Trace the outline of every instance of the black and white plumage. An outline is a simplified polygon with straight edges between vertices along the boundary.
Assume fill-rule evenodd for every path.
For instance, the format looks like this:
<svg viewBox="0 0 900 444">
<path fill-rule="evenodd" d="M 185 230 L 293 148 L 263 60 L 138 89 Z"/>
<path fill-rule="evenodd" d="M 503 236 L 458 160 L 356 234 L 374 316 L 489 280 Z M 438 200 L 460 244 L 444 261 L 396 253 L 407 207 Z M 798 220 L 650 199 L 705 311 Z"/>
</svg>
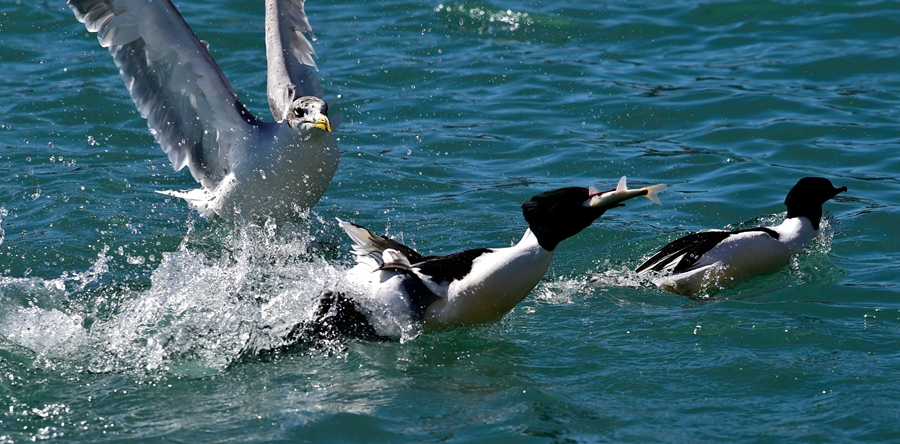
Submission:
<svg viewBox="0 0 900 444">
<path fill-rule="evenodd" d="M 210 55 L 207 44 L 198 39 L 169 0 L 68 0 L 68 5 L 89 32 L 97 32 L 101 46 L 108 48 L 138 111 L 147 121 L 150 131 L 177 171 L 186 166 L 203 188 L 184 192 L 168 191 L 162 193 L 182 198 L 203 214 L 229 216 L 237 214 L 254 217 L 292 215 L 296 210 L 311 207 L 320 199 L 335 173 L 339 159 L 338 148 L 327 113 L 327 104 L 321 99 L 323 91 L 309 67 L 315 67 L 312 46 L 301 32 L 312 32 L 304 10 L 304 0 L 265 0 L 265 14 L 268 100 L 275 122 L 265 122 L 252 115 L 237 97 L 221 70 Z"/>
<path fill-rule="evenodd" d="M 438 330 L 463 325 L 487 323 L 498 320 L 524 299 L 540 281 L 548 269 L 556 247 L 562 241 L 577 234 L 611 208 L 622 205 L 622 201 L 642 195 L 659 202 L 655 194 L 665 189 L 665 184 L 628 191 L 624 176 L 616 189 L 603 192 L 590 188 L 569 187 L 541 193 L 522 205 L 523 215 L 529 227 L 517 245 L 504 248 L 478 248 L 442 256 L 426 256 L 389 238 L 376 235 L 361 226 L 339 220 L 340 225 L 353 241 L 357 264 L 335 290 L 322 295 L 322 308 L 312 324 L 297 326 L 289 337 L 289 342 L 301 338 L 303 332 L 327 330 L 333 333 L 370 338 L 400 339 L 413 337 L 423 330 Z"/>
<path fill-rule="evenodd" d="M 790 257 L 818 234 L 822 213 L 822 205 L 840 193 L 847 191 L 847 187 L 834 187 L 829 179 L 817 177 L 807 177 L 800 180 L 789 192 L 784 202 L 787 207 L 786 219 L 778 226 L 732 231 L 709 231 L 695 233 L 678 239 L 665 246 L 635 270 L 638 274 L 648 278 L 665 290 L 686 295 L 699 293 L 709 288 L 726 287 L 750 277 L 773 272 L 789 263 Z"/>
</svg>

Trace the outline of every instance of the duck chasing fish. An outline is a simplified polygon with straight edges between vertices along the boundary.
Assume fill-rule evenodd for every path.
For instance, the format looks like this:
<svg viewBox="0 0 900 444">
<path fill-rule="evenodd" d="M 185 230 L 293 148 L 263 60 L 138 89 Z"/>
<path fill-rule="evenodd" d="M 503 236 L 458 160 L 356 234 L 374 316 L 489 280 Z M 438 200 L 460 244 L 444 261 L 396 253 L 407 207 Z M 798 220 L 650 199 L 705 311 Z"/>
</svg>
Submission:
<svg viewBox="0 0 900 444">
<path fill-rule="evenodd" d="M 526 298 L 544 276 L 559 243 L 579 233 L 610 209 L 623 205 L 624 201 L 642 195 L 659 204 L 658 194 L 667 188 L 661 184 L 629 191 L 626 180 L 623 176 L 615 189 L 603 191 L 594 188 L 566 187 L 538 194 L 522 205 L 523 215 L 529 227 L 517 245 L 504 248 L 478 248 L 441 256 L 426 256 L 389 238 L 376 235 L 365 228 L 339 219 L 339 224 L 353 241 L 357 265 L 348 271 L 345 278 L 334 290 L 324 292 L 312 321 L 297 324 L 286 337 L 287 344 L 314 337 L 347 336 L 368 339 L 400 339 L 413 337 L 422 331 L 434 331 L 460 326 L 489 323 L 498 320 Z"/>
</svg>

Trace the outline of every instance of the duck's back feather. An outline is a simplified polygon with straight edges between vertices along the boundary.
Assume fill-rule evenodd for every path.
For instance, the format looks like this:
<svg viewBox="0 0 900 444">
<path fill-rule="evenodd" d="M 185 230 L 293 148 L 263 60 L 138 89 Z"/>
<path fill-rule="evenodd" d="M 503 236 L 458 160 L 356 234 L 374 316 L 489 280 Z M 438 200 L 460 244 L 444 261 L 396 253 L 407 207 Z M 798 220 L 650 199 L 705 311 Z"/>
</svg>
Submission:
<svg viewBox="0 0 900 444">
<path fill-rule="evenodd" d="M 743 230 L 727 231 L 710 231 L 691 234 L 678 239 L 664 246 L 659 252 L 639 266 L 635 271 L 641 273 L 649 271 L 660 272 L 670 267 L 672 263 L 678 260 L 678 262 L 670 272 L 675 273 L 680 273 L 691 269 L 703 256 L 730 236 L 742 233 L 753 232 L 763 232 L 777 240 L 780 236 L 774 229 L 763 227 Z"/>
</svg>

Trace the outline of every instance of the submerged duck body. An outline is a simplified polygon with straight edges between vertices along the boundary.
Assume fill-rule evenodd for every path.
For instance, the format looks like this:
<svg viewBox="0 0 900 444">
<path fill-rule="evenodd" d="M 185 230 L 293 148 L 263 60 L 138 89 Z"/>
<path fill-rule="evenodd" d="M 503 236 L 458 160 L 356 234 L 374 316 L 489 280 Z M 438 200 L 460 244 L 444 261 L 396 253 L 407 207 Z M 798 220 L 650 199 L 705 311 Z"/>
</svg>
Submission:
<svg viewBox="0 0 900 444">
<path fill-rule="evenodd" d="M 108 48 L 139 112 L 146 119 L 151 133 L 167 155 L 176 171 L 186 167 L 203 188 L 184 192 L 166 191 L 162 193 L 182 198 L 204 215 L 265 217 L 290 215 L 316 204 L 329 184 L 338 166 L 339 154 L 326 103 L 321 99 L 323 91 L 309 67 L 315 67 L 312 47 L 302 32 L 312 33 L 301 1 L 266 0 L 267 95 L 274 122 L 265 122 L 252 115 L 238 98 L 219 67 L 209 54 L 208 45 L 198 39 L 169 0 L 68 0 L 68 5 L 89 32 L 97 32 L 101 46 Z"/>
<path fill-rule="evenodd" d="M 826 178 L 808 177 L 800 180 L 790 191 L 784 201 L 788 209 L 786 220 L 776 226 L 733 231 L 710 231 L 695 233 L 678 239 L 665 246 L 634 270 L 640 275 L 650 280 L 665 290 L 684 295 L 698 294 L 709 288 L 727 287 L 751 277 L 774 272 L 788 264 L 792 255 L 798 252 L 818 234 L 822 213 L 822 205 L 839 193 L 847 191 L 847 187 L 836 187 Z"/>
<path fill-rule="evenodd" d="M 339 220 L 340 225 L 354 242 L 353 250 L 358 264 L 347 272 L 346 279 L 333 290 L 323 294 L 320 308 L 312 324 L 299 325 L 289 334 L 288 340 L 296 340 L 313 329 L 318 331 L 324 327 L 335 333 L 367 338 L 400 339 L 413 337 L 424 330 L 440 330 L 458 326 L 489 323 L 500 319 L 526 297 L 541 280 L 549 267 L 556 247 L 562 241 L 580 232 L 609 209 L 620 206 L 624 200 L 643 195 L 657 202 L 656 194 L 665 189 L 664 184 L 628 191 L 624 176 L 616 189 L 601 191 L 590 188 L 571 187 L 549 191 L 535 196 L 522 206 L 524 217 L 529 227 L 517 245 L 503 248 L 477 248 L 443 256 L 424 256 L 413 249 L 354 224 Z"/>
</svg>

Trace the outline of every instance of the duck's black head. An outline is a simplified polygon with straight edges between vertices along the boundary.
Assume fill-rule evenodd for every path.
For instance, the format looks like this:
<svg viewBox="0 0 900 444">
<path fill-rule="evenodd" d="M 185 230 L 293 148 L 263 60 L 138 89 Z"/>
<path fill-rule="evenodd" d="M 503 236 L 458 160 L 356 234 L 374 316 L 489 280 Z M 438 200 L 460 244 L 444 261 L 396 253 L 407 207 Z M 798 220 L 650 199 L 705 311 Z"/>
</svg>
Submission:
<svg viewBox="0 0 900 444">
<path fill-rule="evenodd" d="M 805 177 L 800 180 L 789 192 L 784 202 L 787 207 L 787 218 L 800 217 L 805 217 L 811 221 L 814 228 L 818 231 L 822 214 L 822 205 L 826 202 L 840 193 L 848 190 L 846 186 L 838 187 L 834 187 L 830 180 L 822 177 Z"/>
<path fill-rule="evenodd" d="M 590 206 L 591 197 L 605 192 L 592 191 L 586 188 L 574 187 L 567 187 L 538 194 L 522 205 L 524 217 L 541 246 L 548 251 L 553 251 L 558 243 L 578 233 L 587 227 L 607 210 L 616 206 L 622 206 L 622 204 L 614 204 L 610 206 L 594 207 Z"/>
</svg>

